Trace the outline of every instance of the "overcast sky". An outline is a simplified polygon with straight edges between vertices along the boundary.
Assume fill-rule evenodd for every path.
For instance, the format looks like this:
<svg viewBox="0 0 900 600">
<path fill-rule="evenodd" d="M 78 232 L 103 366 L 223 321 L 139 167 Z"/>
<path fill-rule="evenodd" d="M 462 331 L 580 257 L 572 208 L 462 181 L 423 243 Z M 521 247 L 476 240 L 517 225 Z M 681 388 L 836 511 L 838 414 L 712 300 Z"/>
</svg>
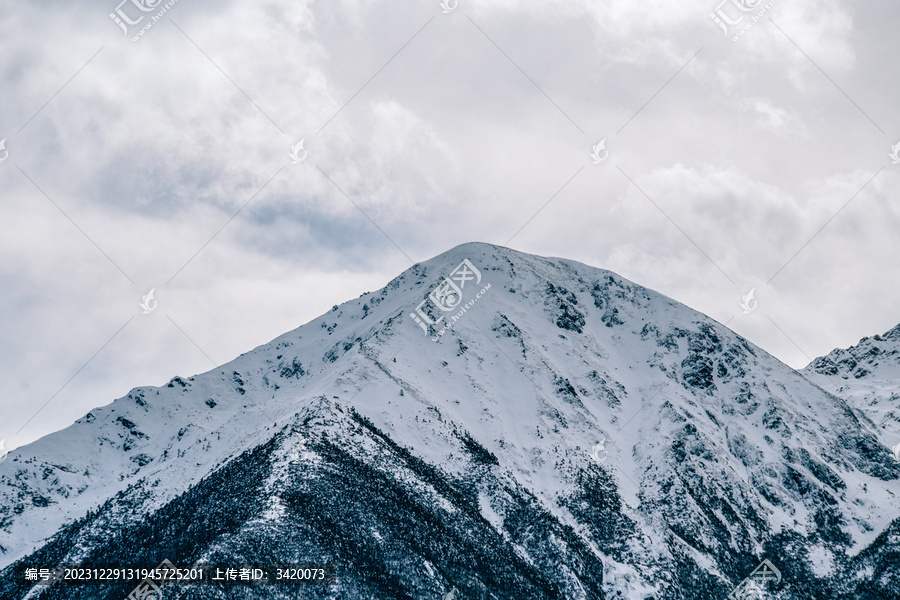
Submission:
<svg viewBox="0 0 900 600">
<path fill-rule="evenodd" d="M 29 442 L 138 387 L 208 370 L 385 282 L 410 266 L 466 241 L 484 241 L 606 268 L 708 314 L 794 367 L 900 323 L 898 166 L 888 155 L 900 139 L 900 70 L 896 34 L 900 5 L 885 1 L 790 0 L 741 1 L 595 0 L 465 0 L 429 1 L 178 0 L 154 23 L 165 2 L 142 0 L 73 2 L 0 0 L 0 169 L 0 436 L 9 448 Z M 138 303 L 152 287 L 159 307 L 145 316 Z M 596 165 L 589 153 L 605 137 L 608 158 Z M 288 153 L 303 138 L 306 159 L 294 165 Z M 752 288 L 757 309 L 744 315 L 740 303 Z M 730 25 L 727 34 L 710 16 L 717 8 Z M 117 10 L 135 25 L 113 21 Z"/>
</svg>

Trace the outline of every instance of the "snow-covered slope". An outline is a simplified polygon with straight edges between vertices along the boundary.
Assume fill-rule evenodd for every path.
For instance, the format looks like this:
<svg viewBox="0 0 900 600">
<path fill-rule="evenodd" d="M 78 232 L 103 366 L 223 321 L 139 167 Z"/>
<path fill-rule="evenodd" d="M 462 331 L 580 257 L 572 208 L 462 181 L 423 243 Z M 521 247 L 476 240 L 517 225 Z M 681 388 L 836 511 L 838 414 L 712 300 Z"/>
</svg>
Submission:
<svg viewBox="0 0 900 600">
<path fill-rule="evenodd" d="M 827 355 L 813 360 L 802 372 L 809 379 L 823 388 L 845 399 L 871 422 L 884 444 L 894 447 L 900 443 L 900 324 L 884 334 L 864 338 L 856 345 L 847 349 L 836 349 Z"/>
<path fill-rule="evenodd" d="M 900 514 L 900 468 L 872 428 L 843 401 L 708 317 L 612 273 L 567 260 L 537 257 L 475 242 L 460 246 L 408 270 L 375 293 L 363 295 L 211 372 L 131 392 L 63 430 L 13 452 L 0 469 L 0 567 L 31 554 L 60 562 L 117 556 L 103 536 L 156 523 L 176 523 L 172 516 L 200 492 L 215 497 L 210 480 L 227 489 L 239 464 L 255 464 L 245 519 L 208 544 L 181 546 L 185 559 L 248 557 L 241 536 L 276 536 L 283 551 L 349 565 L 389 538 L 406 566 L 402 577 L 387 563 L 350 570 L 341 584 L 356 597 L 378 597 L 387 584 L 395 597 L 420 597 L 457 587 L 472 597 L 661 598 L 723 597 L 765 557 L 777 564 L 800 598 L 854 598 L 863 585 L 872 599 L 897 589 L 897 566 L 885 557 L 897 535 L 888 531 Z M 439 528 L 455 552 L 471 553 L 496 564 L 509 579 L 493 579 L 473 566 L 468 572 L 431 538 L 416 541 L 403 519 L 414 518 Z M 333 537 L 287 543 L 293 532 L 311 526 L 310 514 L 331 523 Z M 329 497 L 337 493 L 347 501 L 339 511 Z M 155 556 L 148 542 L 130 550 Z"/>
</svg>

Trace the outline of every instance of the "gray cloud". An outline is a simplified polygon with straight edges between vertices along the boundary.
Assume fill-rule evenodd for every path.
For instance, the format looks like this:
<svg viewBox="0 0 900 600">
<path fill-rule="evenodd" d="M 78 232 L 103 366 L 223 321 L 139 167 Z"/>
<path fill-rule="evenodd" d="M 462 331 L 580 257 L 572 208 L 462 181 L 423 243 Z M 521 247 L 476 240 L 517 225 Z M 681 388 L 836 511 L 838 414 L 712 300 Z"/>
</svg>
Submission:
<svg viewBox="0 0 900 600">
<path fill-rule="evenodd" d="M 889 27 L 900 11 L 892 6 L 851 7 L 835 1 L 779 1 L 735 43 L 709 19 L 718 2 L 564 2 L 460 1 L 457 10 L 443 15 L 436 2 L 215 2 L 181 0 L 135 44 L 108 17 L 117 3 L 29 3 L 1 14 L 0 80 L 4 109 L 0 124 L 11 157 L 0 166 L 0 265 L 4 293 L 0 295 L 0 375 L 8 385 L 0 406 L 10 447 L 27 442 L 138 386 L 204 370 L 319 315 L 330 306 L 382 285 L 413 261 L 423 260 L 463 241 L 482 240 L 608 268 L 713 316 L 792 365 L 897 325 L 900 284 L 895 279 L 898 169 L 886 155 L 900 135 L 895 106 L 900 84 Z M 137 302 L 154 286 L 160 310 L 142 316 Z M 610 160 L 594 166 L 587 152 L 606 137 Z M 302 164 L 291 164 L 287 152 L 302 137 L 309 155 Z M 738 302 L 755 287 L 760 310 L 742 315 Z M 54 400 L 18 434 L 17 430 L 52 396 Z"/>
</svg>

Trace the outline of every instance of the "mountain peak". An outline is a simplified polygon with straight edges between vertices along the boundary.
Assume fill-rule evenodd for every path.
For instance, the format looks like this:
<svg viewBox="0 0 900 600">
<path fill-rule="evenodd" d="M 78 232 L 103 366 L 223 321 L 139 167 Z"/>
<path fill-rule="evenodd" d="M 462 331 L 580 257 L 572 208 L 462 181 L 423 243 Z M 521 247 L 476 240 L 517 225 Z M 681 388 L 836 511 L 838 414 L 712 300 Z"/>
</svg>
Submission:
<svg viewBox="0 0 900 600">
<path fill-rule="evenodd" d="M 857 379 L 887 377 L 896 379 L 900 372 L 900 324 L 882 335 L 862 338 L 857 344 L 846 349 L 835 349 L 827 355 L 814 359 L 803 371 L 829 376 L 837 376 L 847 380 L 851 377 Z"/>
<path fill-rule="evenodd" d="M 826 355 L 814 360 L 801 371 L 809 379 L 823 388 L 847 400 L 853 408 L 869 422 L 882 438 L 884 444 L 892 448 L 900 439 L 900 392 L 896 383 L 900 380 L 900 324 L 885 333 L 863 338 L 855 345 L 845 349 L 838 348 Z"/>
<path fill-rule="evenodd" d="M 17 450 L 0 469 L 0 546 L 5 565 L 32 553 L 60 562 L 119 553 L 117 542 L 98 542 L 92 531 L 130 531 L 151 518 L 165 522 L 188 505 L 215 512 L 216 484 L 231 490 L 245 464 L 260 470 L 246 498 L 231 499 L 242 507 L 233 544 L 258 531 L 279 532 L 271 547 L 346 564 L 350 596 L 378 597 L 372 590 L 391 580 L 397 598 L 452 587 L 506 598 L 503 586 L 518 580 L 522 597 L 599 597 L 628 589 L 627 597 L 684 597 L 684 584 L 723 596 L 767 554 L 786 562 L 799 553 L 818 553 L 838 562 L 866 547 L 877 553 L 877 535 L 889 526 L 889 494 L 897 494 L 900 470 L 868 427 L 845 403 L 709 317 L 608 271 L 564 259 L 539 257 L 484 243 L 468 243 L 412 266 L 380 290 L 360 296 L 210 372 L 142 388 L 90 413 L 70 427 Z M 443 531 L 454 548 L 498 565 L 505 574 L 499 579 L 464 566 L 441 549 L 439 538 L 408 541 L 411 514 L 429 524 L 429 536 Z M 405 576 L 362 551 L 389 539 L 407 551 Z M 222 546 L 186 538 L 180 551 L 194 560 L 219 556 Z M 819 590 L 836 581 L 794 564 L 795 575 Z M 332 497 L 353 498 L 353 519 L 342 516 Z M 493 548 L 467 547 L 465 530 Z M 310 467 L 301 473 L 283 458 L 289 454 Z M 315 517 L 335 530 L 317 537 Z M 846 562 L 848 572 L 861 572 L 865 565 Z M 602 578 L 584 566 L 602 564 Z M 350 568 L 364 559 L 370 572 Z"/>
</svg>

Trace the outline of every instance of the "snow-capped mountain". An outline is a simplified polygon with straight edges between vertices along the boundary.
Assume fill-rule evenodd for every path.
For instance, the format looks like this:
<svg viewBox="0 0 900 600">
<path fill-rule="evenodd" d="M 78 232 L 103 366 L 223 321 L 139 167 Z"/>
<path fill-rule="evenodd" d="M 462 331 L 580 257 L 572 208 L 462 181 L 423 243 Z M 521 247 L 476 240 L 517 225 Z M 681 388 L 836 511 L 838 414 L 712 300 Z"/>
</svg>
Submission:
<svg viewBox="0 0 900 600">
<path fill-rule="evenodd" d="M 611 273 L 568 260 L 533 256 L 474 242 L 412 267 L 375 293 L 365 294 L 211 372 L 134 390 L 61 431 L 14 451 L 0 469 L 0 598 L 122 598 L 126 587 L 32 588 L 19 576 L 25 565 L 72 563 L 221 563 L 326 562 L 338 569 L 333 587 L 304 587 L 304 595 L 326 598 L 438 598 L 457 588 L 457 598 L 724 598 L 765 558 L 778 568 L 780 598 L 900 598 L 900 468 L 871 422 L 813 373 L 795 371 L 705 315 Z M 244 589 L 242 598 L 288 598 L 276 587 Z M 224 598 L 223 591 L 203 586 L 191 589 L 193 598 Z"/>
<path fill-rule="evenodd" d="M 829 391 L 847 400 L 853 408 L 870 420 L 873 430 L 877 431 L 884 443 L 893 446 L 900 443 L 900 324 L 884 334 L 864 338 L 856 345 L 847 349 L 837 349 L 825 356 L 815 359 L 802 371 L 807 378 Z"/>
</svg>

